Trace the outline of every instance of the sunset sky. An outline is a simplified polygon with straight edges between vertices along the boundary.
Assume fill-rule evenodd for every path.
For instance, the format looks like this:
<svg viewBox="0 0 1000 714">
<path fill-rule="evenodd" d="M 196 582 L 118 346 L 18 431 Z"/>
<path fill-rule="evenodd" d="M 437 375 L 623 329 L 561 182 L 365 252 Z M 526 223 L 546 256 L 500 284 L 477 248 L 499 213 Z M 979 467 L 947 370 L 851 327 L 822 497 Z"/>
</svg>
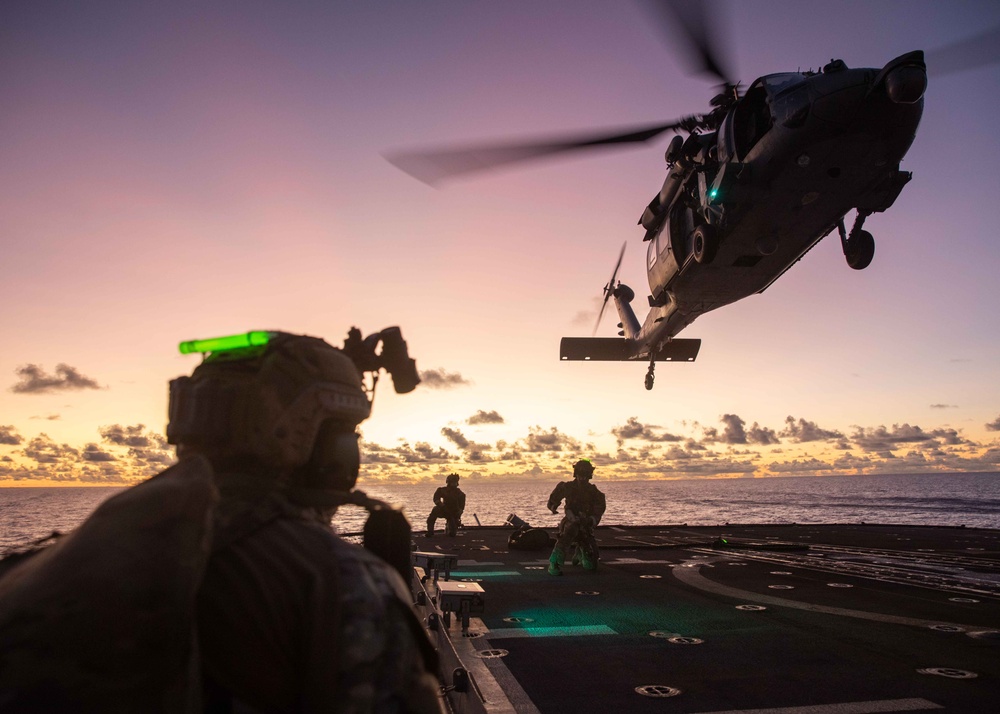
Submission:
<svg viewBox="0 0 1000 714">
<path fill-rule="evenodd" d="M 560 478 L 580 456 L 595 460 L 598 479 L 812 475 L 929 471 L 1000 471 L 1000 127 L 1000 64 L 936 77 L 933 50 L 1000 26 L 1000 3 L 953 1 L 818 2 L 755 0 L 719 4 L 732 62 L 745 85 L 762 74 L 820 68 L 832 58 L 874 68 L 907 51 L 925 49 L 931 74 L 922 124 L 902 168 L 915 174 L 892 209 L 867 220 L 878 250 L 868 270 L 848 269 L 836 235 L 829 236 L 766 292 L 704 316 L 681 334 L 704 341 L 695 364 L 659 364 L 655 389 L 643 389 L 644 363 L 559 363 L 560 336 L 589 336 L 618 250 L 628 243 L 619 278 L 634 288 L 641 321 L 647 292 L 640 214 L 663 181 L 666 137 L 647 146 L 510 169 L 431 188 L 402 173 L 382 157 L 394 150 L 546 135 L 664 121 L 707 111 L 713 82 L 697 75 L 637 2 L 523 0 L 487 3 L 452 0 L 344 2 L 60 2 L 14 0 L 0 4 L 0 485 L 128 484 L 166 467 L 174 458 L 164 439 L 168 381 L 195 368 L 199 358 L 178 354 L 179 341 L 267 328 L 311 334 L 339 345 L 353 324 L 366 334 L 398 324 L 425 379 L 414 393 L 396 396 L 385 378 L 363 432 L 363 480 L 435 479 L 452 470 L 471 478 Z M 614 336 L 616 319 L 610 309 L 598 334 Z"/>
</svg>

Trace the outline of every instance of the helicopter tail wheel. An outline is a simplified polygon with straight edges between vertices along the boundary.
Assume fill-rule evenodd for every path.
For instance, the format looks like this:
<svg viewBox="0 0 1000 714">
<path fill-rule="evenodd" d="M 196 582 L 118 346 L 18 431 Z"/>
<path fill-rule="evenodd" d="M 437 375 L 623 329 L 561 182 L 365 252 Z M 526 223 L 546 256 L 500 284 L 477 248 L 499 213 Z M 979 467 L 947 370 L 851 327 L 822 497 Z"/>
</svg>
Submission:
<svg viewBox="0 0 1000 714">
<path fill-rule="evenodd" d="M 718 234 L 714 227 L 708 224 L 704 224 L 696 228 L 692 234 L 692 249 L 696 261 L 701 264 L 707 264 L 712 262 L 718 250 Z"/>
<path fill-rule="evenodd" d="M 864 230 L 855 230 L 847 240 L 845 248 L 845 255 L 848 264 L 852 269 L 861 270 L 869 266 L 873 259 L 875 251 L 875 244 L 873 236 L 868 232 Z"/>
</svg>

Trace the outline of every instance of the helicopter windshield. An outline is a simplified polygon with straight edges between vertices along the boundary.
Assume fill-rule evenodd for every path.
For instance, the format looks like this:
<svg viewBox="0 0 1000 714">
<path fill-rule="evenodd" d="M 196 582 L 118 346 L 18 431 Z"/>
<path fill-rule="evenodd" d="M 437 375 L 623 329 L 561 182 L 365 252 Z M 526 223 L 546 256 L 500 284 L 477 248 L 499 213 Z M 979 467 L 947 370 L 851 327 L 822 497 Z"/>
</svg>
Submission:
<svg viewBox="0 0 1000 714">
<path fill-rule="evenodd" d="M 803 82 L 806 78 L 802 73 L 780 73 L 766 76 L 761 79 L 769 96 L 774 97 L 795 86 Z"/>
<path fill-rule="evenodd" d="M 806 81 L 807 76 L 800 73 L 784 73 L 766 76 L 761 80 L 767 93 L 772 116 L 775 122 L 789 128 L 800 126 L 805 120 L 809 111 L 810 101 L 809 85 Z"/>
</svg>

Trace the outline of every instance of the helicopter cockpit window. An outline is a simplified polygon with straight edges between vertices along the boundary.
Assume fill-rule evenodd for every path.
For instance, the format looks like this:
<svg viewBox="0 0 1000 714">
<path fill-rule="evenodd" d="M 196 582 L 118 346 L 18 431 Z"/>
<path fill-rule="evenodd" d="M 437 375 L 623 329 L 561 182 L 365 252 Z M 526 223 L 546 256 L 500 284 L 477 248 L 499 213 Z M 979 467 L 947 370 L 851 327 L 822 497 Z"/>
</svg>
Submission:
<svg viewBox="0 0 1000 714">
<path fill-rule="evenodd" d="M 799 73 L 783 73 L 764 77 L 761 81 L 767 93 L 771 108 L 771 113 L 775 122 L 787 127 L 797 126 L 803 122 L 808 114 L 810 102 L 809 95 L 809 86 L 805 81 L 806 77 Z"/>
<path fill-rule="evenodd" d="M 737 104 L 732 115 L 732 132 L 731 141 L 737 158 L 742 161 L 753 147 L 772 126 L 772 121 L 769 109 L 767 105 L 767 93 L 762 83 L 754 83 Z"/>
<path fill-rule="evenodd" d="M 800 73 L 779 73 L 766 76 L 760 80 L 770 96 L 775 96 L 805 81 L 805 76 Z"/>
</svg>

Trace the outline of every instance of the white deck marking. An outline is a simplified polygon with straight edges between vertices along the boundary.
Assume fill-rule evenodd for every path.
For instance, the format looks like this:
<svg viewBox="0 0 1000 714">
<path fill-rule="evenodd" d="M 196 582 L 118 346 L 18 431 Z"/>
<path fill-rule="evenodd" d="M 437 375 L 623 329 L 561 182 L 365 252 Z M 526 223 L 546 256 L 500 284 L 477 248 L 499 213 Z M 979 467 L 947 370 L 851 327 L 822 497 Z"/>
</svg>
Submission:
<svg viewBox="0 0 1000 714">
<path fill-rule="evenodd" d="M 459 636 L 449 637 L 461 663 L 469 672 L 483 699 L 483 707 L 488 714 L 541 714 L 500 659 L 486 660 L 475 656 L 477 639 Z M 489 630 L 479 618 L 470 618 L 470 631 L 485 631 Z"/>
<path fill-rule="evenodd" d="M 792 600 L 735 588 L 717 583 L 703 576 L 696 567 L 672 568 L 673 575 L 682 582 L 698 589 L 737 599 L 776 606 L 881 622 L 921 627 L 929 627 L 935 625 L 947 625 L 963 627 L 976 627 L 971 625 L 897 616 L 844 608 L 825 606 Z M 704 564 L 704 561 L 696 561 L 689 564 L 695 566 Z"/>
<path fill-rule="evenodd" d="M 704 712 L 699 714 L 874 714 L 882 712 L 898 712 L 937 709 L 942 709 L 942 706 L 921 698 L 911 698 L 909 699 L 879 700 L 823 705 L 754 709 L 731 710 L 712 712 Z"/>
</svg>

